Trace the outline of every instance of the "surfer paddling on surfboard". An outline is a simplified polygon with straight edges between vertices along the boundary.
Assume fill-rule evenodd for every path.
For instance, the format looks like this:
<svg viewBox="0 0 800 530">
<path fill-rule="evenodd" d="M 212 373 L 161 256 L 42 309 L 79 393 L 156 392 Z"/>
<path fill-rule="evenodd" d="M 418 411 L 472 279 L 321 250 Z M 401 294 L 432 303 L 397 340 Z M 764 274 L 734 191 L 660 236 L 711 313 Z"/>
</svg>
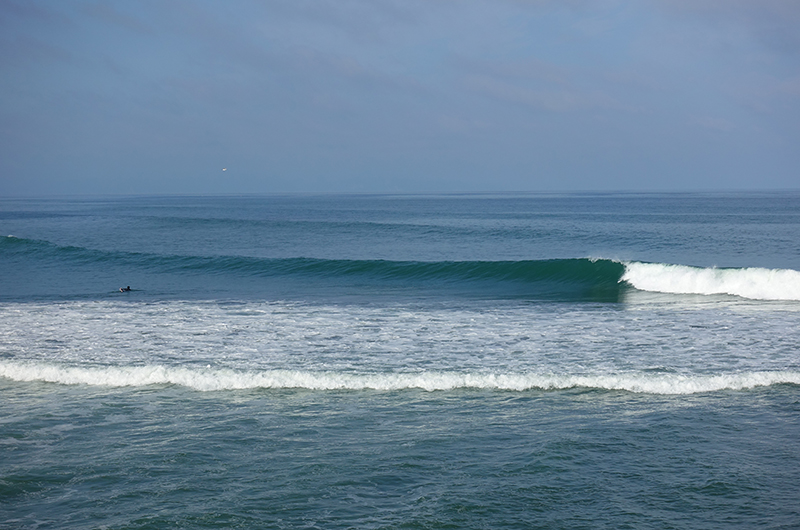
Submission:
<svg viewBox="0 0 800 530">
<path fill-rule="evenodd" d="M 120 288 L 119 291 L 122 292 L 128 292 L 132 290 L 130 286 L 126 286 L 128 287 Z"/>
</svg>

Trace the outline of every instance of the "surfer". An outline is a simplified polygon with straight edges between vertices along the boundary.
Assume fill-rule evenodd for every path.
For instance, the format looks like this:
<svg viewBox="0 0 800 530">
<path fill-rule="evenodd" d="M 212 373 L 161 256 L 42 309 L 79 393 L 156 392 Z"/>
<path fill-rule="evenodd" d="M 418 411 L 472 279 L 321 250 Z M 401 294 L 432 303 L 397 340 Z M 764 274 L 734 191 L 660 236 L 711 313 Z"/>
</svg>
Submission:
<svg viewBox="0 0 800 530">
<path fill-rule="evenodd" d="M 122 288 L 119 289 L 120 292 L 127 292 L 131 291 L 131 287 L 129 286 Z"/>
</svg>

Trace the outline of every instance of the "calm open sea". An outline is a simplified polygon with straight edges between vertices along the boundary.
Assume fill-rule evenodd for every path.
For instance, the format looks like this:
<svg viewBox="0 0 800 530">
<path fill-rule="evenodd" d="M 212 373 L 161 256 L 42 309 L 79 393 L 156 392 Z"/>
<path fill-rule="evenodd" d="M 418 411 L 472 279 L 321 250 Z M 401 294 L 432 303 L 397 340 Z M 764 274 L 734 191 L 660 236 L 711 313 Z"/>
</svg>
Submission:
<svg viewBox="0 0 800 530">
<path fill-rule="evenodd" d="M 754 194 L 171 197 L 0 200 L 0 527 L 49 529 L 274 528 L 609 528 L 799 528 L 800 510 L 800 192 Z"/>
</svg>

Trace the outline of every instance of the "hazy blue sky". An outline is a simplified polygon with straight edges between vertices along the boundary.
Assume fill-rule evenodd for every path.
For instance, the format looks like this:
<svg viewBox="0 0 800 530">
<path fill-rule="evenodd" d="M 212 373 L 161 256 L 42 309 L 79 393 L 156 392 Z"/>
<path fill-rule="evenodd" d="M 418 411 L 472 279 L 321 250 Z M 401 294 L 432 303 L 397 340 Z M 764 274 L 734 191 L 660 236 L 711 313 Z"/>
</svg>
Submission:
<svg viewBox="0 0 800 530">
<path fill-rule="evenodd" d="M 800 187 L 800 0 L 536 1 L 514 0 L 162 1 L 0 1 L 0 194 L 131 193 L 369 192 L 759 189 Z"/>
</svg>

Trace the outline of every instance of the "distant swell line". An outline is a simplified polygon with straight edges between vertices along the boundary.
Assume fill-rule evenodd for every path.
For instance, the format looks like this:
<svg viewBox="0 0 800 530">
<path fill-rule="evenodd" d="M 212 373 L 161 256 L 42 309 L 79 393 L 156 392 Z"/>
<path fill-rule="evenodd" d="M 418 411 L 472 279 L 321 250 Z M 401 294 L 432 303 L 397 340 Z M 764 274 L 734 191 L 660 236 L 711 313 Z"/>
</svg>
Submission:
<svg viewBox="0 0 800 530">
<path fill-rule="evenodd" d="M 242 371 L 220 368 L 198 368 L 151 366 L 136 366 L 80 367 L 28 362 L 0 361 L 0 376 L 19 382 L 42 382 L 69 385 L 82 385 L 112 387 L 138 387 L 154 385 L 176 385 L 199 391 L 216 391 L 258 389 L 357 390 L 396 391 L 416 389 L 428 391 L 447 391 L 461 389 L 480 389 L 504 391 L 557 390 L 579 388 L 652 394 L 690 394 L 732 390 L 736 391 L 781 384 L 800 385 L 800 372 L 789 371 L 775 372 L 764 371 L 717 375 L 670 375 L 638 374 L 596 375 L 547 375 L 528 373 L 507 374 L 440 372 L 358 374 L 328 371 L 324 372 L 292 370 Z"/>
</svg>

